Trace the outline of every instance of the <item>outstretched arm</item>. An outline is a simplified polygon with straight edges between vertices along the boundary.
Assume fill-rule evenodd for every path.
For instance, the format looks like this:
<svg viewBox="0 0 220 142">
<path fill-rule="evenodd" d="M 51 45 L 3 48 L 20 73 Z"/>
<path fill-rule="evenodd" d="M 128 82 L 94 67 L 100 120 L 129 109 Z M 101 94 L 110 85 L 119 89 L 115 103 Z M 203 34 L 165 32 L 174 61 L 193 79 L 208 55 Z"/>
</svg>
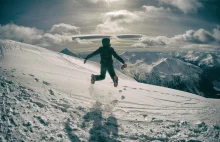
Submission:
<svg viewBox="0 0 220 142">
<path fill-rule="evenodd" d="M 100 48 L 98 49 L 92 53 L 88 55 L 85 59 L 88 59 L 100 53 Z"/>
<path fill-rule="evenodd" d="M 114 49 L 113 50 L 113 56 L 119 61 L 123 64 L 125 64 L 124 60 L 116 53 Z"/>
<path fill-rule="evenodd" d="M 88 59 L 100 53 L 100 48 L 98 49 L 92 53 L 88 55 L 87 56 L 84 61 L 84 65 L 86 63 L 87 59 Z"/>
</svg>

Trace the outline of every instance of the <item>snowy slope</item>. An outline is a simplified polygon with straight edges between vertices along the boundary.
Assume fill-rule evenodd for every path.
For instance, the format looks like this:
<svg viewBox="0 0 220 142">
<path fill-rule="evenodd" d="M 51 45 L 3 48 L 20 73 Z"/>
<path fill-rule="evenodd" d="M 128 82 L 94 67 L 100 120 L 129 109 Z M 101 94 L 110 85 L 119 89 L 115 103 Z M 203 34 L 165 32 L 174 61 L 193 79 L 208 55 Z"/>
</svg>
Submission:
<svg viewBox="0 0 220 142">
<path fill-rule="evenodd" d="M 0 46 L 3 54 L 0 63 L 0 83 L 1 118 L 0 123 L 1 129 L 0 134 L 0 141 L 69 141 L 76 142 L 80 141 L 103 142 L 108 141 L 112 142 L 121 141 L 131 142 L 142 141 L 178 141 L 183 140 L 188 141 L 192 140 L 207 141 L 220 141 L 220 100 L 208 99 L 188 93 L 161 87 L 139 83 L 117 71 L 119 78 L 119 84 L 118 88 L 114 88 L 109 76 L 103 82 L 97 82 L 93 85 L 90 84 L 90 76 L 92 73 L 99 74 L 99 64 L 92 62 L 85 63 L 80 59 L 57 53 L 39 47 L 8 40 L 0 40 Z"/>
</svg>

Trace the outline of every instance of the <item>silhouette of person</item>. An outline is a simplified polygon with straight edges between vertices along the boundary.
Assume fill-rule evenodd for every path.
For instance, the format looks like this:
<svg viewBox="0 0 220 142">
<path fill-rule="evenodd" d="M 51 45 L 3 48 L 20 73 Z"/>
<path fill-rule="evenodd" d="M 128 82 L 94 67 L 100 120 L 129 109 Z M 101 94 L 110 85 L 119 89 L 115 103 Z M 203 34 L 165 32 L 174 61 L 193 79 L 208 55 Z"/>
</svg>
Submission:
<svg viewBox="0 0 220 142">
<path fill-rule="evenodd" d="M 114 48 L 111 47 L 110 40 L 109 38 L 103 38 L 102 41 L 102 47 L 98 48 L 97 50 L 90 54 L 85 58 L 84 63 L 85 64 L 88 59 L 98 54 L 100 54 L 101 58 L 100 65 L 101 63 L 101 68 L 100 75 L 96 75 L 92 74 L 91 79 L 91 83 L 94 84 L 96 80 L 97 81 L 104 80 L 106 76 L 106 72 L 107 70 L 112 79 L 114 83 L 114 86 L 117 87 L 118 85 L 118 76 L 117 78 L 113 65 L 112 55 L 113 56 L 119 61 L 123 64 L 122 69 L 127 67 L 127 63 L 126 65 L 124 61 L 115 51 Z"/>
<path fill-rule="evenodd" d="M 83 127 L 87 126 L 85 124 L 87 122 L 93 121 L 93 125 L 89 132 L 90 133 L 90 137 L 89 142 L 121 142 L 115 139 L 118 135 L 118 126 L 117 119 L 113 116 L 108 117 L 105 123 L 104 120 L 102 116 L 102 113 L 101 108 L 93 108 L 92 111 L 88 112 L 83 118 L 84 118 L 84 120 L 82 124 L 82 128 Z"/>
</svg>

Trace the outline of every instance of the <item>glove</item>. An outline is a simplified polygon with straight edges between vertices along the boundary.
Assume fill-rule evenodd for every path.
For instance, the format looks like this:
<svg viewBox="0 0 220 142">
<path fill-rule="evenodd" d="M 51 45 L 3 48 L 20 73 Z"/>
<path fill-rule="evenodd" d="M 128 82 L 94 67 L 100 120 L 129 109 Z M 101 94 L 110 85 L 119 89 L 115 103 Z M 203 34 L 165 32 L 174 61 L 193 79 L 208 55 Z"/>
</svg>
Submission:
<svg viewBox="0 0 220 142">
<path fill-rule="evenodd" d="M 86 63 L 87 59 L 84 59 L 84 65 Z"/>
<path fill-rule="evenodd" d="M 123 64 L 121 67 L 121 71 L 122 70 L 127 67 L 127 64 Z"/>
</svg>

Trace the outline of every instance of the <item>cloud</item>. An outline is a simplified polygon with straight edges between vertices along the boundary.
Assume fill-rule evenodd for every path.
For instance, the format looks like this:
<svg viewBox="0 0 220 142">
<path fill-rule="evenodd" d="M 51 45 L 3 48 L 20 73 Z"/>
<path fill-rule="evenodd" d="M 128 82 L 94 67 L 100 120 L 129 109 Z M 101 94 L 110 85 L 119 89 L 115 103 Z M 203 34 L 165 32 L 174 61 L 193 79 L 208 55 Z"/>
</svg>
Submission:
<svg viewBox="0 0 220 142">
<path fill-rule="evenodd" d="M 160 13 L 160 14 L 164 13 L 168 13 L 172 11 L 168 8 L 159 7 L 149 6 L 144 5 L 143 7 L 145 11 L 145 13 L 151 13 L 149 14 L 155 13 L 156 14 Z"/>
<path fill-rule="evenodd" d="M 148 48 L 150 46 L 145 45 L 147 44 L 141 43 L 136 43 L 134 44 L 130 47 L 137 48 Z"/>
<path fill-rule="evenodd" d="M 44 33 L 41 39 L 41 41 L 40 41 L 35 45 L 38 45 L 44 47 L 48 47 L 54 45 L 62 44 L 72 42 L 72 38 L 69 36 L 65 36 L 57 34 L 53 34 L 55 35 L 49 33 L 45 33 L 45 35 Z"/>
<path fill-rule="evenodd" d="M 102 15 L 101 14 L 101 19 L 103 23 L 96 26 L 96 32 L 101 33 L 116 33 L 128 31 L 124 26 L 126 24 L 132 23 L 137 21 L 141 21 L 141 17 L 133 13 L 126 10 L 118 10 L 120 11 L 115 11 L 106 13 Z"/>
<path fill-rule="evenodd" d="M 96 30 L 97 33 L 122 33 L 128 31 L 127 29 L 120 25 L 116 23 L 105 23 L 97 25 Z"/>
<path fill-rule="evenodd" d="M 200 29 L 196 31 L 192 30 L 186 31 L 186 33 L 181 35 L 177 35 L 170 39 L 174 41 L 172 42 L 183 42 L 181 41 L 185 42 L 198 43 L 207 43 L 211 42 L 215 40 L 212 34 L 209 32 L 203 29 Z"/>
<path fill-rule="evenodd" d="M 125 39 L 141 39 L 139 38 L 144 37 L 144 35 L 136 34 L 120 34 L 116 35 L 118 34 L 115 35 L 101 34 L 100 34 L 95 34 L 91 35 L 82 35 L 74 36 L 73 35 L 72 40 L 74 40 L 78 38 L 82 40 L 85 39 L 83 40 L 87 40 L 100 39 L 105 38 L 118 39 L 116 38 Z"/>
<path fill-rule="evenodd" d="M 66 43 L 71 42 L 72 42 L 72 40 L 71 36 L 65 36 L 71 33 L 70 32 L 72 33 L 73 27 L 71 31 L 71 25 L 67 25 L 62 23 L 57 25 L 63 25 L 61 26 L 54 25 L 51 29 L 50 31 L 46 32 L 43 31 L 35 28 L 20 26 L 13 24 L 9 24 L 2 26 L 0 24 L 0 38 L 9 39 L 13 40 L 30 44 L 37 45 L 44 47 L 48 47 L 53 45 Z M 58 31 L 62 30 L 60 29 L 64 29 L 64 31 L 62 33 Z M 68 27 L 70 28 L 65 28 Z"/>
<path fill-rule="evenodd" d="M 198 9 L 204 6 L 202 4 L 199 0 L 157 0 L 160 2 L 158 3 L 171 5 L 175 7 L 176 7 L 185 13 L 196 12 L 197 12 Z"/>
<path fill-rule="evenodd" d="M 213 29 L 213 36 L 219 43 L 220 41 L 220 26 L 218 25 L 217 27 Z"/>
<path fill-rule="evenodd" d="M 79 44 L 87 45 L 92 44 L 92 42 L 88 40 L 77 38 L 76 38 L 73 40 Z"/>
<path fill-rule="evenodd" d="M 35 28 L 26 27 L 20 26 L 18 26 L 14 24 L 8 24 L 4 26 L 1 26 L 0 24 L 0 38 L 5 38 L 14 40 L 23 42 L 28 43 L 34 43 L 43 37 L 42 36 L 42 35 L 44 32 Z"/>
<path fill-rule="evenodd" d="M 148 46 L 164 45 L 166 45 L 166 43 L 165 43 L 168 38 L 164 36 L 159 36 L 154 38 L 152 37 L 144 37 L 140 38 L 141 43 L 142 43 Z"/>
<path fill-rule="evenodd" d="M 141 18 L 137 15 L 133 13 L 126 10 L 121 10 L 117 11 L 109 12 L 107 13 L 102 15 L 101 18 L 103 22 L 112 22 L 120 24 L 125 23 L 133 23 L 133 22 L 141 20 Z"/>
<path fill-rule="evenodd" d="M 53 25 L 49 32 L 53 34 L 68 35 L 80 34 L 80 28 L 75 26 L 69 25 L 70 24 L 59 23 L 61 24 Z"/>
<path fill-rule="evenodd" d="M 136 11 L 135 14 L 136 14 L 143 18 L 143 19 L 147 19 L 151 18 L 152 19 L 159 18 L 163 18 L 163 17 L 167 18 L 171 17 L 169 18 L 174 18 L 174 16 L 169 8 L 158 7 L 152 6 L 147 6 L 146 5 L 142 6 L 143 10 L 141 11 Z"/>
<path fill-rule="evenodd" d="M 197 45 L 207 44 L 219 41 L 220 37 L 220 32 L 218 28 L 214 28 L 213 33 L 211 33 L 203 29 L 195 30 L 197 31 L 191 30 L 186 31 L 184 34 L 182 34 L 176 35 L 170 38 L 165 36 L 149 37 L 144 37 L 140 38 L 140 43 L 142 43 L 137 45 L 139 46 L 146 47 L 146 46 L 150 47 L 151 46 L 161 46 L 166 47 L 166 46 L 170 47 L 172 46 L 177 47 L 181 47 L 185 45 L 192 44 L 199 44 Z M 203 47 L 201 46 L 196 46 L 199 47 Z M 135 44 L 134 46 L 136 46 Z M 187 47 L 186 45 L 185 47 Z"/>
<path fill-rule="evenodd" d="M 139 39 L 143 37 L 144 37 L 144 35 L 136 34 L 119 34 L 121 35 L 116 35 L 116 38 L 125 39 Z"/>
</svg>

